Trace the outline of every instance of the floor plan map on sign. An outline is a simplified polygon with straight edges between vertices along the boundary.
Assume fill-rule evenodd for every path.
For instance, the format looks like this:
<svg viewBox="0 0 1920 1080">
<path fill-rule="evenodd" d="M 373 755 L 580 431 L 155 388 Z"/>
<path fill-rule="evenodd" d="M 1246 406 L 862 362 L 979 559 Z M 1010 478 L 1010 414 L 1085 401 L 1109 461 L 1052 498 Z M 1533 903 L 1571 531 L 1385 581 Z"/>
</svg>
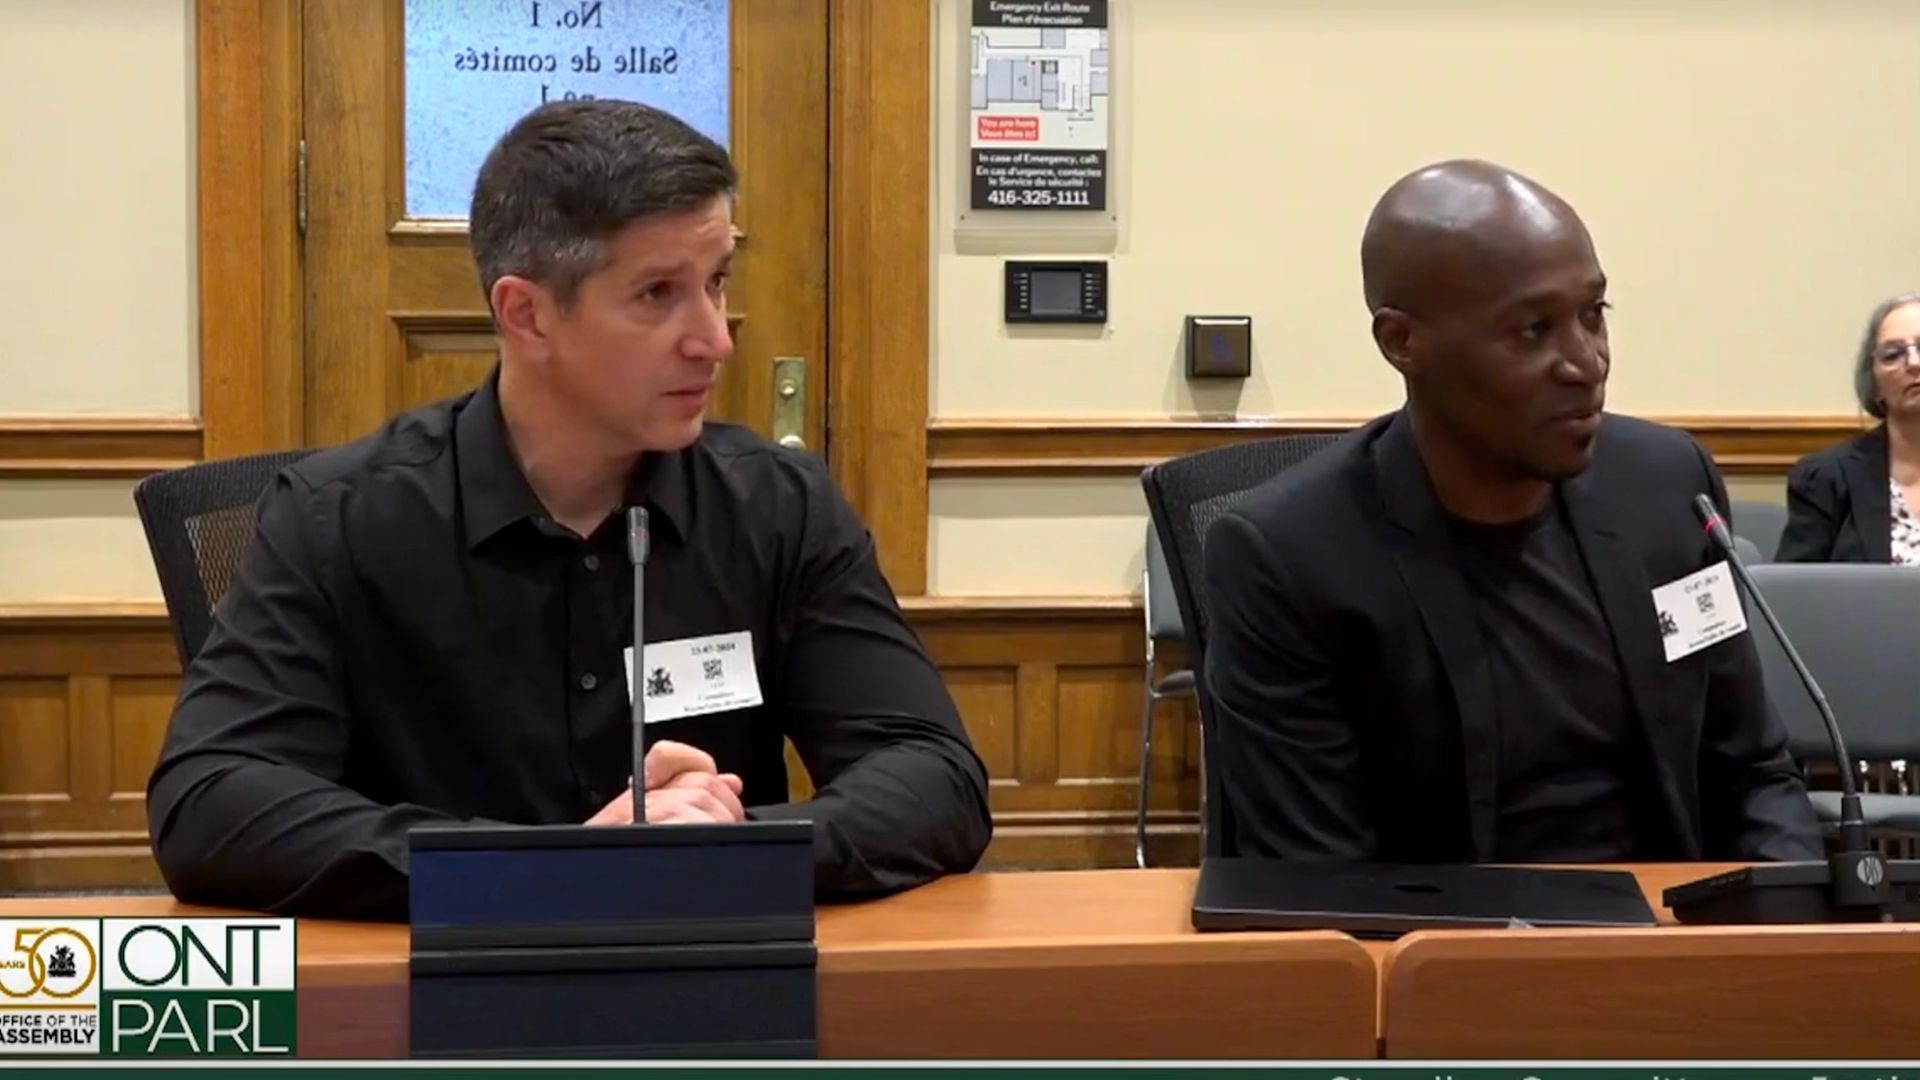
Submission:
<svg viewBox="0 0 1920 1080">
<path fill-rule="evenodd" d="M 970 52 L 971 205 L 975 209 L 1105 209 L 1109 116 L 1110 47 L 1107 0 L 974 0 Z"/>
</svg>

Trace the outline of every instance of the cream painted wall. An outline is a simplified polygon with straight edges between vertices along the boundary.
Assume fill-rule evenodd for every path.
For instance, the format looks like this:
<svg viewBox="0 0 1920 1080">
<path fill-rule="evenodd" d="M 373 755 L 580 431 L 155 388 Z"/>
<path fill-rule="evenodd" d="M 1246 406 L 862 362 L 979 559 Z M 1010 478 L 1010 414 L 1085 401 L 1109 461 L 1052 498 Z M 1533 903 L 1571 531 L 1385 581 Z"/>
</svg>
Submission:
<svg viewBox="0 0 1920 1080">
<path fill-rule="evenodd" d="M 1001 256 L 960 253 L 953 227 L 961 206 L 963 0 L 940 0 L 937 69 L 933 412 L 936 417 L 1368 416 L 1394 407 L 1400 391 L 1369 342 L 1356 253 L 1362 225 L 1377 194 L 1406 171 L 1449 156 L 1486 156 L 1527 172 L 1565 195 L 1585 216 L 1615 288 L 1613 407 L 1647 414 L 1830 415 L 1851 413 L 1845 367 L 1863 315 L 1880 296 L 1920 285 L 1920 216 L 1913 213 L 1920 150 L 1920 70 L 1912 62 L 1920 5 L 1899 0 L 1717 0 L 1599 5 L 1546 0 L 1117 0 L 1119 238 L 1111 254 L 1111 323 L 1100 333 L 1009 331 L 999 318 Z M 936 481 L 931 497 L 932 589 L 947 594 L 1118 592 L 1136 587 L 1139 530 L 1114 513 L 1125 500 L 1144 515 L 1133 481 L 1091 483 Z M 1188 313 L 1253 315 L 1256 370 L 1246 384 L 1193 392 L 1177 366 L 1181 317 Z"/>
<path fill-rule="evenodd" d="M 1786 500 L 1786 491 L 1784 477 L 1738 476 L 1726 478 L 1729 500 L 1763 502 L 1784 504 Z"/>
<path fill-rule="evenodd" d="M 948 596 L 1106 596 L 1138 592 L 1141 581 L 1146 512 L 1137 480 L 1123 477 L 1094 479 L 1024 478 L 1019 480 L 953 479 L 936 482 L 930 490 L 929 593 Z M 1727 479 L 1730 500 L 1781 503 L 1786 499 L 1783 478 L 1738 475 Z"/>
<path fill-rule="evenodd" d="M 0 99 L 9 102 L 0 141 L 0 292 L 7 313 L 0 343 L 0 416 L 143 415 L 189 416 L 197 414 L 193 33 L 191 0 L 66 0 L 56 3 L 0 2 Z M 21 481 L 0 484 L 0 602 L 149 599 L 159 595 L 125 483 Z"/>
<path fill-rule="evenodd" d="M 0 296 L 7 297 L 7 332 L 0 336 L 0 412 L 8 415 L 92 413 L 194 415 L 197 405 L 194 254 L 192 24 L 188 0 L 73 0 L 61 3 L 9 2 L 0 5 L 0 96 L 12 103 L 0 125 L 0 159 L 9 163 L 0 185 Z"/>
<path fill-rule="evenodd" d="M 158 600 L 159 590 L 139 521 L 131 509 L 130 485 L 124 482 L 85 480 L 0 480 L 0 603 Z"/>
<path fill-rule="evenodd" d="M 929 489 L 928 592 L 934 595 L 1080 596 L 1121 594 L 1139 589 L 1147 517 L 1139 483 L 1136 479 L 1103 477 L 1089 479 L 1043 478 L 1012 481 L 977 478 L 937 480 Z"/>
</svg>

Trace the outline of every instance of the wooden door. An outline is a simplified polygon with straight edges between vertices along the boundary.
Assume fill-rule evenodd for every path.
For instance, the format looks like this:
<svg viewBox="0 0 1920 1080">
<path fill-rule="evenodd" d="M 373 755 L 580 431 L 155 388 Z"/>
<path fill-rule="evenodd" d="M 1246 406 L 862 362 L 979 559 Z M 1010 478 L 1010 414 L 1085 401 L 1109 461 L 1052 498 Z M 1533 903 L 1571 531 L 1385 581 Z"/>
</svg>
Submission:
<svg viewBox="0 0 1920 1080">
<path fill-rule="evenodd" d="M 466 222 L 456 217 L 409 217 L 406 171 L 407 4 L 472 5 L 472 12 L 513 10 L 558 34 L 563 19 L 600 26 L 639 19 L 651 0 L 540 0 L 310 0 L 302 6 L 306 218 L 304 274 L 304 441 L 327 446 L 357 438 L 399 411 L 464 392 L 480 382 L 495 360 L 495 340 L 467 244 Z M 729 295 L 736 350 L 723 371 L 710 416 L 746 425 L 771 436 L 775 402 L 800 392 L 806 447 L 824 455 L 826 435 L 827 69 L 828 0 L 731 0 L 728 145 L 742 178 L 734 216 L 740 238 Z M 775 359 L 803 358 L 802 376 L 776 394 Z M 600 38 L 600 62 L 612 63 L 610 38 Z M 496 127 L 502 133 L 516 116 L 500 115 Z"/>
</svg>

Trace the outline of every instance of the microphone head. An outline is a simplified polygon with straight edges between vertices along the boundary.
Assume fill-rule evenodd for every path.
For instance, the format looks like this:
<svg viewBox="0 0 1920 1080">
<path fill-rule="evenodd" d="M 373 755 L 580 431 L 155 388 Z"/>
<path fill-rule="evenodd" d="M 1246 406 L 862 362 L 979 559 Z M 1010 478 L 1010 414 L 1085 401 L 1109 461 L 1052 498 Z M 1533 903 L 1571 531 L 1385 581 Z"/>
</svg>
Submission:
<svg viewBox="0 0 1920 1080">
<path fill-rule="evenodd" d="M 633 564 L 637 566 L 645 564 L 649 549 L 649 518 L 647 510 L 640 506 L 632 506 L 627 509 L 628 542 L 630 558 Z"/>
<path fill-rule="evenodd" d="M 1717 507 L 1709 496 L 1703 493 L 1695 496 L 1692 504 L 1696 515 L 1715 544 L 1731 553 L 1732 549 L 1732 537 Z"/>
<path fill-rule="evenodd" d="M 1695 495 L 1692 506 L 1697 516 L 1703 526 L 1711 527 L 1720 517 L 1718 510 L 1709 496 L 1703 493 Z"/>
</svg>

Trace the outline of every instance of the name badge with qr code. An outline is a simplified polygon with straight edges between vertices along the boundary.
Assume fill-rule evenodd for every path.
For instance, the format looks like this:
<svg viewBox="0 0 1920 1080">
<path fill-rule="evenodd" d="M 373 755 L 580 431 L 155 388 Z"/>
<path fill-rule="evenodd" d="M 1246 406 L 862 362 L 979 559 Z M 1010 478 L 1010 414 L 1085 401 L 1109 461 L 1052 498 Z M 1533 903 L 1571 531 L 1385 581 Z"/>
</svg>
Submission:
<svg viewBox="0 0 1920 1080">
<path fill-rule="evenodd" d="M 1671 663 L 1747 631 L 1747 622 L 1729 565 L 1723 561 L 1655 589 L 1652 593 L 1667 661 Z"/>
<path fill-rule="evenodd" d="M 758 681 L 750 630 L 727 634 L 649 643 L 644 648 L 641 678 L 646 722 L 650 724 L 758 706 L 764 702 Z M 625 649 L 622 666 L 627 673 L 629 700 L 634 692 L 632 667 L 633 648 Z"/>
</svg>

